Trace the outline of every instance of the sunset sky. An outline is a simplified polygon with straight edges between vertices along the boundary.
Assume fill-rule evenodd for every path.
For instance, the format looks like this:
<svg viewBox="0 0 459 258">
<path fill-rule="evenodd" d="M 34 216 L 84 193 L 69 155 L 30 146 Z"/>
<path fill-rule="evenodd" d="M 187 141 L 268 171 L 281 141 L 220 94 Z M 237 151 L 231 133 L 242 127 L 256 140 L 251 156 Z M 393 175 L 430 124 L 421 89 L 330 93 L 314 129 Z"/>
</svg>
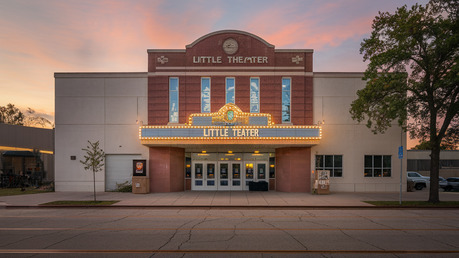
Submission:
<svg viewBox="0 0 459 258">
<path fill-rule="evenodd" d="M 227 29 L 243 30 L 254 34 L 279 48 L 299 48 L 314 49 L 314 71 L 319 72 L 329 71 L 340 72 L 363 72 L 366 66 L 359 52 L 360 42 L 370 34 L 372 21 L 379 11 L 387 11 L 392 13 L 399 7 L 405 4 L 409 6 L 418 3 L 425 5 L 427 1 L 401 0 L 386 0 L 382 1 L 370 0 L 300 0 L 296 1 L 284 0 L 203 0 L 195 1 L 175 0 L 153 1 L 39 0 L 0 0 L 0 106 L 12 103 L 23 109 L 29 107 L 54 121 L 54 72 L 142 72 L 147 70 L 147 49 L 184 49 L 187 44 L 210 32 Z"/>
</svg>

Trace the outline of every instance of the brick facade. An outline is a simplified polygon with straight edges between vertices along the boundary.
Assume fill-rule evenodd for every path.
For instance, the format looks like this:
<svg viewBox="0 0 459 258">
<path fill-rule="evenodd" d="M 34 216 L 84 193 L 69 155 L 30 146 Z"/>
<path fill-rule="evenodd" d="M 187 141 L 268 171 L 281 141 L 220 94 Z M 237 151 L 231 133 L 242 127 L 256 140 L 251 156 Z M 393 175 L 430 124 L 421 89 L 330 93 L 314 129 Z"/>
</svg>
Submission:
<svg viewBox="0 0 459 258">
<path fill-rule="evenodd" d="M 179 78 L 179 124 L 184 124 L 188 122 L 188 117 L 194 113 L 201 113 L 201 78 L 205 77 L 210 78 L 210 112 L 216 112 L 226 104 L 226 78 L 231 77 L 235 79 L 235 104 L 244 112 L 250 112 L 250 78 L 259 78 L 259 91 L 260 113 L 268 113 L 272 115 L 274 124 L 282 124 L 282 78 L 291 78 L 291 103 L 290 108 L 291 122 L 287 125 L 313 125 L 313 69 L 312 50 L 276 50 L 274 46 L 254 35 L 239 31 L 220 31 L 203 36 L 182 50 L 148 50 L 148 125 L 169 125 L 169 78 Z M 191 188 L 191 180 L 185 180 L 183 175 L 185 149 L 181 148 L 161 147 L 150 147 L 150 175 L 152 192 L 160 192 L 179 191 Z M 275 179 L 270 180 L 270 189 L 291 192 L 305 192 L 310 190 L 310 148 L 282 148 L 276 150 L 276 158 L 279 164 Z M 223 43 L 230 38 L 235 40 L 239 46 L 236 53 L 226 54 L 223 48 Z M 245 152 L 254 152 L 248 148 Z"/>
<path fill-rule="evenodd" d="M 249 112 L 250 78 L 255 77 L 260 78 L 260 113 L 271 113 L 276 124 L 282 123 L 281 119 L 282 97 L 282 77 L 288 77 L 292 78 L 291 99 L 291 124 L 296 125 L 309 125 L 313 124 L 312 113 L 312 95 L 313 91 L 312 74 L 312 51 L 306 50 L 275 50 L 274 47 L 256 36 L 245 33 L 230 31 L 226 33 L 218 33 L 206 35 L 188 46 L 183 50 L 149 50 L 148 55 L 148 125 L 166 125 L 169 121 L 169 98 L 168 85 L 170 76 L 179 78 L 179 123 L 183 124 L 187 122 L 188 115 L 201 112 L 201 77 L 211 77 L 211 112 L 217 112 L 225 103 L 225 78 L 234 76 L 236 85 L 235 96 L 235 104 L 245 112 Z M 222 48 L 223 42 L 229 38 L 234 38 L 238 43 L 238 51 L 232 55 L 226 54 Z M 262 56 L 266 62 L 260 63 L 252 62 Z M 234 63 L 239 56 L 246 63 Z M 198 57 L 206 58 L 196 63 Z"/>
</svg>

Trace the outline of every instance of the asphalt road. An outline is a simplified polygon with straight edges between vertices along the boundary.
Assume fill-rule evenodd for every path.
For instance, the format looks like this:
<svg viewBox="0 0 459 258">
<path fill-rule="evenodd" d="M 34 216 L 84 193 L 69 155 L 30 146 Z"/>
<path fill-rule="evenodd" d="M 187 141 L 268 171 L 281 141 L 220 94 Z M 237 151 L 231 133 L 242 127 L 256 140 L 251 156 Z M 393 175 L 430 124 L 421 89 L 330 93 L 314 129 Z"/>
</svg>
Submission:
<svg viewBox="0 0 459 258">
<path fill-rule="evenodd" d="M 31 209 L 0 209 L 0 257 L 7 257 L 369 257 L 459 257 L 459 210 L 449 209 L 351 209 L 330 210 L 326 209 L 296 210 L 212 209 L 208 210 L 192 209 L 132 209 L 112 208 L 106 209 L 89 208 Z"/>
</svg>

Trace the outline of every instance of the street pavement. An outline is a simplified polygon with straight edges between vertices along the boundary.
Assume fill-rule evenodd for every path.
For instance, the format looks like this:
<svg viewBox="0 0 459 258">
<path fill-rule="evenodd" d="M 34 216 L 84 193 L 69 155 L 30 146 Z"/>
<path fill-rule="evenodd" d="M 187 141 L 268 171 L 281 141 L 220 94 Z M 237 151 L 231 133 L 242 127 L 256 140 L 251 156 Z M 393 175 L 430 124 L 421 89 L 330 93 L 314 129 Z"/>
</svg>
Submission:
<svg viewBox="0 0 459 258">
<path fill-rule="evenodd" d="M 260 207 L 281 207 L 368 207 L 373 206 L 362 201 L 399 201 L 400 197 L 399 192 L 350 193 L 340 192 L 333 192 L 327 195 L 315 195 L 308 193 L 288 193 L 272 191 L 262 192 L 238 191 L 228 191 L 224 192 L 214 191 L 187 191 L 183 192 L 138 194 L 117 192 L 100 192 L 96 193 L 97 200 L 113 200 L 120 201 L 111 206 L 136 207 Z M 70 200 L 93 200 L 94 197 L 92 192 L 52 192 L 46 193 L 0 197 L 0 207 L 27 206 L 35 206 L 53 201 Z M 402 201 L 427 201 L 429 193 L 428 189 L 424 189 L 420 191 L 408 192 L 402 192 Z M 446 192 L 440 191 L 440 201 L 459 201 L 459 192 Z"/>
<path fill-rule="evenodd" d="M 226 209 L 140 208 L 118 209 L 82 208 L 53 208 L 43 209 L 29 208 L 0 209 L 0 257 L 199 257 L 363 257 L 459 257 L 459 209 L 333 209 L 252 209 L 238 208 Z"/>
<path fill-rule="evenodd" d="M 139 194 L 112 192 L 97 192 L 97 200 L 115 200 L 120 201 L 108 208 L 90 207 L 45 207 L 39 205 L 48 202 L 62 200 L 93 200 L 93 192 L 59 192 L 0 197 L 0 257 L 261 257 L 452 257 L 459 257 L 459 208 L 440 209 L 412 209 L 375 208 L 362 201 L 399 201 L 399 193 L 343 193 L 333 192 L 328 195 L 313 195 L 309 193 L 255 192 L 220 192 L 186 191 L 188 192 Z M 427 201 L 429 192 L 425 189 L 420 191 L 402 193 L 402 201 Z M 440 192 L 440 200 L 445 201 L 459 201 L 459 192 Z"/>
</svg>

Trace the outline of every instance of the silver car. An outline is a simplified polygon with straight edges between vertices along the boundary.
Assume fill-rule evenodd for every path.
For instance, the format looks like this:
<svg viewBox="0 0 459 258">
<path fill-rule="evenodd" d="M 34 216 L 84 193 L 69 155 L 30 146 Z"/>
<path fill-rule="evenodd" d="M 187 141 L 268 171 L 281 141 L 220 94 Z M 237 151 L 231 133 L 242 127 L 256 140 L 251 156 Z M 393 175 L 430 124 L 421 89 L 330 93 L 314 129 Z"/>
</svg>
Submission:
<svg viewBox="0 0 459 258">
<path fill-rule="evenodd" d="M 440 187 L 444 189 L 446 191 L 456 190 L 459 189 L 459 177 L 451 177 L 446 179 L 446 184 L 440 184 Z"/>
<path fill-rule="evenodd" d="M 413 185 L 416 190 L 422 190 L 422 189 L 430 186 L 430 178 L 428 177 L 423 176 L 417 172 L 411 171 L 407 171 L 407 178 L 408 182 L 413 182 Z"/>
</svg>

